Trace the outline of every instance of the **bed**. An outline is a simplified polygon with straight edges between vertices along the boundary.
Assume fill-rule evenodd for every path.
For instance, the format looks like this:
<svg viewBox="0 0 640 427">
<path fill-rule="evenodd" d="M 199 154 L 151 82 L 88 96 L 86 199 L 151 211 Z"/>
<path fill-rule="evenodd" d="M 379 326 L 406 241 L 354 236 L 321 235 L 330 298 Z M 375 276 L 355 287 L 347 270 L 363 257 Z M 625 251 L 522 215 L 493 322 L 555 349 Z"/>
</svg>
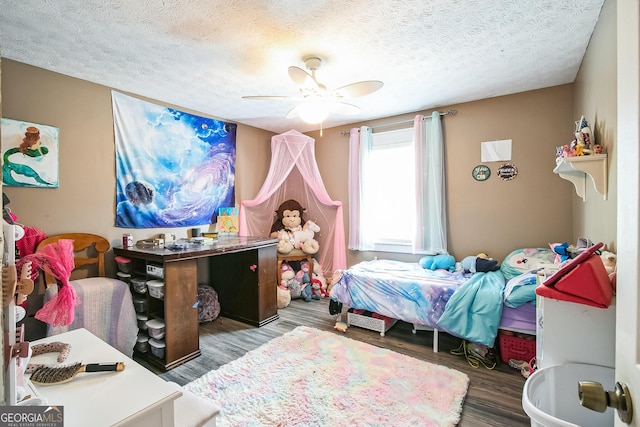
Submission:
<svg viewBox="0 0 640 427">
<path fill-rule="evenodd" d="M 349 307 L 372 312 L 413 324 L 415 330 L 429 329 L 434 331 L 433 350 L 438 351 L 438 331 L 443 331 L 471 342 L 493 347 L 496 339 L 501 322 L 508 322 L 507 318 L 502 319 L 505 305 L 505 289 L 510 280 L 531 270 L 539 263 L 552 263 L 555 256 L 551 250 L 535 248 L 514 250 L 503 262 L 499 271 L 467 273 L 461 271 L 453 272 L 441 269 L 432 270 L 423 268 L 417 263 L 379 259 L 361 262 L 345 270 L 337 270 L 334 274 L 330 297 Z M 512 286 L 513 307 L 509 307 L 509 311 L 517 309 L 528 296 L 533 295 L 527 302 L 536 297 L 527 280 Z M 525 315 L 528 320 L 531 315 L 530 309 Z"/>
<path fill-rule="evenodd" d="M 138 331 L 136 316 L 129 285 L 121 280 L 105 277 L 105 254 L 110 248 L 109 242 L 104 237 L 85 233 L 67 233 L 51 236 L 39 243 L 36 251 L 41 251 L 45 246 L 63 239 L 73 240 L 74 260 L 75 268 L 72 273 L 70 283 L 74 290 L 80 303 L 74 309 L 74 319 L 71 324 L 55 326 L 47 324 L 47 337 L 83 327 L 126 355 L 132 357 Z M 45 274 L 45 289 L 44 304 L 50 301 L 58 292 L 56 281 L 51 275 Z"/>
</svg>

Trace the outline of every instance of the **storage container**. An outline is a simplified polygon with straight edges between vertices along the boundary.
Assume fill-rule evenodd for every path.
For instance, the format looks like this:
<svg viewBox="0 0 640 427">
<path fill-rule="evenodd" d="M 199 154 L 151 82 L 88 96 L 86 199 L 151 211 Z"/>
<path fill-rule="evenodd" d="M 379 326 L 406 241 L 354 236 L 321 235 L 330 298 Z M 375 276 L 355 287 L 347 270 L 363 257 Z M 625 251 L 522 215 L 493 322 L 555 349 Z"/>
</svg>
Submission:
<svg viewBox="0 0 640 427">
<path fill-rule="evenodd" d="M 532 427 L 601 427 L 614 426 L 615 410 L 609 407 L 602 413 L 591 410 L 581 405 L 578 390 L 578 381 L 592 381 L 599 382 L 605 390 L 615 390 L 615 370 L 611 368 L 586 364 L 563 364 L 540 369 L 534 373 L 526 380 L 523 388 L 522 405 L 525 412 L 530 418 Z"/>
<path fill-rule="evenodd" d="M 151 319 L 146 322 L 147 332 L 149 336 L 158 340 L 163 338 L 165 334 L 165 324 L 163 320 L 159 319 Z"/>
<path fill-rule="evenodd" d="M 160 280 L 152 280 L 147 282 L 147 288 L 150 296 L 159 299 L 164 299 L 164 282 Z"/>
<path fill-rule="evenodd" d="M 144 353 L 145 353 L 149 351 L 149 339 L 148 335 L 144 333 L 140 333 L 137 338 L 136 345 L 135 343 L 134 349 L 139 352 Z"/>
<path fill-rule="evenodd" d="M 151 353 L 155 356 L 159 358 L 164 358 L 165 352 L 165 342 L 162 340 L 157 339 L 153 338 L 149 338 L 149 344 L 151 351 Z"/>
<path fill-rule="evenodd" d="M 379 332 L 381 336 L 384 336 L 386 332 L 397 322 L 397 319 L 389 318 L 385 316 L 373 317 L 362 314 L 354 313 L 351 308 L 347 315 L 347 324 L 350 326 L 355 326 Z"/>
<path fill-rule="evenodd" d="M 120 256 L 116 256 L 115 259 L 119 271 L 125 273 L 131 273 L 131 260 L 128 258 Z"/>
<path fill-rule="evenodd" d="M 146 314 L 138 313 L 136 315 L 138 328 L 141 330 L 147 330 L 147 325 L 148 317 Z"/>
<path fill-rule="evenodd" d="M 133 295 L 132 299 L 135 311 L 139 313 L 145 313 L 147 312 L 148 304 L 146 296 L 138 295 Z"/>
<path fill-rule="evenodd" d="M 130 279 L 130 282 L 133 290 L 138 293 L 143 294 L 147 292 L 147 282 L 145 278 L 138 277 L 134 277 Z"/>
<path fill-rule="evenodd" d="M 130 283 L 131 275 L 131 274 L 119 271 L 116 273 L 118 279 L 127 283 Z"/>
<path fill-rule="evenodd" d="M 522 361 L 529 362 L 536 357 L 536 335 L 520 334 L 515 334 L 509 331 L 499 330 L 499 339 L 500 355 L 501 359 L 504 363 L 508 363 L 512 359 Z"/>
</svg>

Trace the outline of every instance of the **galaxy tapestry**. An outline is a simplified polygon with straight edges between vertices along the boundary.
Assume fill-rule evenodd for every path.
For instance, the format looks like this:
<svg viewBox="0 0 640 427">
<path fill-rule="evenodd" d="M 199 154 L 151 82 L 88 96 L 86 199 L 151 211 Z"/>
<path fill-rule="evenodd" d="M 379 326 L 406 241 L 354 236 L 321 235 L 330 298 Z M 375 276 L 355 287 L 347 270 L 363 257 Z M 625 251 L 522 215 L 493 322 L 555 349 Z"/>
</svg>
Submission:
<svg viewBox="0 0 640 427">
<path fill-rule="evenodd" d="M 152 228 L 197 226 L 216 223 L 218 207 L 235 206 L 235 178 L 236 124 L 193 115 L 147 102 L 112 91 L 116 156 L 116 226 L 126 228 Z"/>
</svg>

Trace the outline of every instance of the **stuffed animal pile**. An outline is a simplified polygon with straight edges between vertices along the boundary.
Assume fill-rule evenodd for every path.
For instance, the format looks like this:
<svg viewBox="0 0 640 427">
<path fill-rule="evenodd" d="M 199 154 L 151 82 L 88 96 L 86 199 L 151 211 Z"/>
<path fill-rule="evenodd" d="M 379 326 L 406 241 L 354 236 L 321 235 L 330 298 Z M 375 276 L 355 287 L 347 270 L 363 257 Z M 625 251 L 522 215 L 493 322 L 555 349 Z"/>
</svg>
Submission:
<svg viewBox="0 0 640 427">
<path fill-rule="evenodd" d="M 298 249 L 307 254 L 314 254 L 318 252 L 319 248 L 319 243 L 314 237 L 315 233 L 320 232 L 320 227 L 313 221 L 304 221 L 303 215 L 305 210 L 297 201 L 290 199 L 285 201 L 281 204 L 276 212 L 276 219 L 272 225 L 271 229 L 270 236 L 278 239 L 277 250 L 279 254 L 288 254 L 294 249 Z"/>
<path fill-rule="evenodd" d="M 323 274 L 322 266 L 313 258 L 314 266 L 313 274 L 309 275 L 310 269 L 310 264 L 306 261 L 300 262 L 300 269 L 296 272 L 293 266 L 287 262 L 282 262 L 280 270 L 281 280 L 277 287 L 277 305 L 278 309 L 284 308 L 288 306 L 292 299 L 302 299 L 308 302 L 330 296 L 327 290 L 327 281 Z"/>
</svg>

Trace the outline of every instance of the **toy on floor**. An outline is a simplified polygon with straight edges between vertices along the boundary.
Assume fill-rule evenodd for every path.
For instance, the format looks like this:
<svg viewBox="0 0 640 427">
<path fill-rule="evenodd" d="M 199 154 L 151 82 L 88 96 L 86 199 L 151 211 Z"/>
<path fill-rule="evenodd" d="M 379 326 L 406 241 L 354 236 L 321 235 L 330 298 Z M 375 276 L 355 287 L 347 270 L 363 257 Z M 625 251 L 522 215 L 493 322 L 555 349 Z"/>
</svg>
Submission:
<svg viewBox="0 0 640 427">
<path fill-rule="evenodd" d="M 321 297 L 329 296 L 328 282 L 324 275 L 322 266 L 320 264 L 315 258 L 313 258 L 314 268 L 313 266 L 312 283 L 316 280 L 320 282 L 320 289 Z"/>
<path fill-rule="evenodd" d="M 286 280 L 283 279 L 280 285 L 277 286 L 277 308 L 280 309 L 286 308 L 290 304 L 291 300 L 291 292 L 286 284 Z"/>
<path fill-rule="evenodd" d="M 292 266 L 285 262 L 283 262 L 281 266 L 281 284 L 279 285 L 284 285 L 290 292 L 291 299 L 296 299 L 301 297 L 301 285 L 299 281 L 295 277 L 296 274 Z"/>
<path fill-rule="evenodd" d="M 300 282 L 301 290 L 301 297 L 307 302 L 311 301 L 311 299 L 320 299 L 320 295 L 314 295 L 312 291 L 311 279 L 309 273 L 310 267 L 308 261 L 302 261 L 300 265 L 300 270 L 296 274 L 296 279 Z"/>
<path fill-rule="evenodd" d="M 341 332 L 346 333 L 348 327 L 347 323 L 340 320 L 337 320 L 333 328 Z"/>
</svg>

